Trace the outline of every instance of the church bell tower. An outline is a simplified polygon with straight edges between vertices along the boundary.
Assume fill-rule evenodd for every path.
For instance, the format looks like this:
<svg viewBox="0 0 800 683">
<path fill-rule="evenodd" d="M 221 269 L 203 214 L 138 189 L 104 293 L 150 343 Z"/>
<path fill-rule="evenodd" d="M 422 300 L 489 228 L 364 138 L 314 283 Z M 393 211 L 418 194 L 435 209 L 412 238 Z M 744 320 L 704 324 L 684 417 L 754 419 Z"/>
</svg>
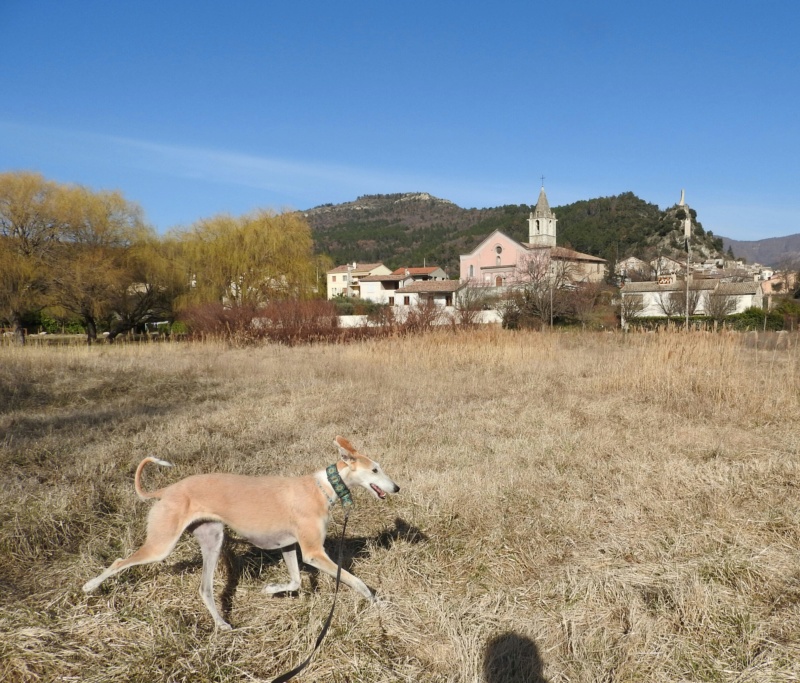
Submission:
<svg viewBox="0 0 800 683">
<path fill-rule="evenodd" d="M 549 205 L 543 185 L 542 185 L 537 203 L 533 212 L 531 212 L 528 220 L 529 226 L 529 245 L 536 247 L 556 247 L 556 226 L 557 220 Z"/>
</svg>

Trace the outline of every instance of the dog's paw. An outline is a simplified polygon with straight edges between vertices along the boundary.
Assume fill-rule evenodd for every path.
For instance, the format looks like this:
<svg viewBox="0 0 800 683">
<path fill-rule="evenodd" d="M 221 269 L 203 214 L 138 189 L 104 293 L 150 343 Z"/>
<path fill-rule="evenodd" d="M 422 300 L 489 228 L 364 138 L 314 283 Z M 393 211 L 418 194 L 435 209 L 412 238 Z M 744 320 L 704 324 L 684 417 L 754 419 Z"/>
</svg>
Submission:
<svg viewBox="0 0 800 683">
<path fill-rule="evenodd" d="M 216 626 L 217 630 L 224 631 L 231 631 L 233 627 L 228 623 L 223 621 L 224 622 L 216 622 Z"/>
<path fill-rule="evenodd" d="M 263 588 L 263 592 L 269 595 L 272 595 L 284 593 L 294 593 L 300 589 L 300 584 L 289 583 L 287 584 L 268 584 Z"/>
<path fill-rule="evenodd" d="M 101 581 L 96 578 L 87 582 L 83 585 L 82 589 L 84 593 L 89 593 L 93 591 L 100 585 Z"/>
<path fill-rule="evenodd" d="M 376 608 L 383 609 L 389 607 L 389 602 L 385 599 L 380 597 L 375 593 L 373 593 L 370 602 L 371 606 Z"/>
</svg>

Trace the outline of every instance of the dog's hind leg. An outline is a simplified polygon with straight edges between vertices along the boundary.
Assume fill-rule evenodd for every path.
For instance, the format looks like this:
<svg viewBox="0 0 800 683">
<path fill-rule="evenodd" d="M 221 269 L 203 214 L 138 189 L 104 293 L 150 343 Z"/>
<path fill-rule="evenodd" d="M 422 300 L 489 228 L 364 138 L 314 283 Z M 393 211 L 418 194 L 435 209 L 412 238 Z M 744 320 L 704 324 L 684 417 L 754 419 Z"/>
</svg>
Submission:
<svg viewBox="0 0 800 683">
<path fill-rule="evenodd" d="M 191 530 L 200 544 L 203 560 L 203 567 L 200 590 L 200 594 L 217 627 L 223 630 L 230 630 L 232 626 L 220 616 L 216 606 L 213 588 L 213 582 L 214 572 L 217 565 L 224 538 L 224 525 L 220 522 L 202 522 Z"/>
<path fill-rule="evenodd" d="M 285 584 L 269 584 L 264 587 L 264 593 L 271 594 L 298 591 L 301 585 L 301 579 L 297 554 L 299 551 L 297 544 L 282 549 L 282 555 L 290 576 L 290 582 Z"/>
<path fill-rule="evenodd" d="M 96 589 L 103 581 L 129 567 L 144 564 L 157 562 L 166 558 L 175 546 L 182 532 L 183 528 L 177 515 L 159 502 L 150 510 L 146 539 L 144 544 L 127 558 L 115 560 L 104 572 L 84 584 L 83 591 L 87 593 Z"/>
</svg>

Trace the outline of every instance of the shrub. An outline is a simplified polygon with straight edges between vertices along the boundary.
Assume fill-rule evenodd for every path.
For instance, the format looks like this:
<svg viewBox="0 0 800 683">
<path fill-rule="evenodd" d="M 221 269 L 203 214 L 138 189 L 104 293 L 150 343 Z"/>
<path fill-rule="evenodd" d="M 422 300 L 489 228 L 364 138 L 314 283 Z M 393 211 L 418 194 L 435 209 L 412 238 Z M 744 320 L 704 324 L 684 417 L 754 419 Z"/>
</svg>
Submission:
<svg viewBox="0 0 800 683">
<path fill-rule="evenodd" d="M 179 321 L 186 326 L 190 339 L 198 340 L 211 339 L 222 340 L 237 346 L 244 346 L 270 341 L 292 346 L 305 343 L 350 341 L 388 335 L 393 327 L 369 327 L 346 329 L 340 328 L 337 313 L 337 307 L 329 301 L 317 300 L 287 300 L 272 302 L 262 307 L 250 306 L 226 307 L 218 303 L 194 306 L 183 311 Z"/>
<path fill-rule="evenodd" d="M 782 330 L 784 325 L 784 316 L 780 313 L 776 311 L 766 312 L 763 308 L 751 307 L 740 313 L 729 316 L 726 320 L 726 324 L 733 329 L 741 331 L 754 330 L 768 330 L 775 331 Z"/>
<path fill-rule="evenodd" d="M 792 330 L 797 330 L 800 326 L 800 301 L 786 297 L 778 300 L 773 311 L 783 317 L 784 322 L 783 329 Z"/>
</svg>

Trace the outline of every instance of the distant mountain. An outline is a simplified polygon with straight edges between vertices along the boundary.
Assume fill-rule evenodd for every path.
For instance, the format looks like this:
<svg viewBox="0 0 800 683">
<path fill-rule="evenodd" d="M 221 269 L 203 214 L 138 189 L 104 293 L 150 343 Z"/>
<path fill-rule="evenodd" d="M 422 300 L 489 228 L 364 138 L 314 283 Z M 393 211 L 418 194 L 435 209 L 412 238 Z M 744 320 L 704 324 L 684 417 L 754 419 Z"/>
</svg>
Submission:
<svg viewBox="0 0 800 683">
<path fill-rule="evenodd" d="M 770 238 L 754 241 L 738 241 L 723 237 L 723 243 L 726 250 L 730 248 L 737 258 L 744 258 L 749 263 L 759 263 L 776 268 L 800 262 L 800 233 L 784 237 Z"/>
<path fill-rule="evenodd" d="M 496 228 L 521 242 L 528 240 L 528 217 L 533 207 L 526 205 L 508 205 L 494 208 L 464 209 L 449 201 L 421 192 L 362 196 L 351 202 L 322 205 L 303 212 L 311 226 L 317 252 L 329 254 L 337 264 L 354 261 L 383 263 L 392 269 L 403 266 L 440 265 L 452 278 L 459 274 L 459 254 L 468 253 Z M 684 209 L 676 206 L 664 211 L 629 192 L 617 196 L 598 198 L 553 208 L 558 220 L 557 233 L 558 244 L 613 261 L 633 254 L 644 258 L 665 255 L 682 258 Z M 690 210 L 693 226 L 693 254 L 707 258 L 722 256 L 723 240 L 702 229 L 694 211 Z"/>
</svg>

